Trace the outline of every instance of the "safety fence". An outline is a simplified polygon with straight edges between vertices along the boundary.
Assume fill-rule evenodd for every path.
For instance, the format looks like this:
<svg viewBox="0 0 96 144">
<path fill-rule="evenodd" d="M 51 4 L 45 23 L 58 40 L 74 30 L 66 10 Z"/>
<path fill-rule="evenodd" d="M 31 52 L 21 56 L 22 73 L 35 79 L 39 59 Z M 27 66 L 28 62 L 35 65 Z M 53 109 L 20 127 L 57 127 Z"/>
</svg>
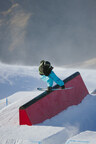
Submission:
<svg viewBox="0 0 96 144">
<path fill-rule="evenodd" d="M 67 143 L 64 144 L 90 144 L 90 142 L 88 141 L 74 140 L 68 140 Z"/>
<path fill-rule="evenodd" d="M 41 141 L 31 141 L 31 140 L 29 141 L 33 144 L 42 144 Z"/>
<path fill-rule="evenodd" d="M 3 143 L 1 142 L 0 144 L 1 144 L 2 143 L 3 144 L 4 143 L 8 144 L 6 143 L 11 144 L 11 143 L 14 144 L 12 143 L 16 144 L 18 143 L 19 144 L 28 144 L 26 143 L 31 144 L 43 144 L 39 141 L 35 141 L 28 139 L 30 140 L 17 139 L 12 138 L 12 139 L 9 138 L 5 140 L 4 139 Z"/>
</svg>

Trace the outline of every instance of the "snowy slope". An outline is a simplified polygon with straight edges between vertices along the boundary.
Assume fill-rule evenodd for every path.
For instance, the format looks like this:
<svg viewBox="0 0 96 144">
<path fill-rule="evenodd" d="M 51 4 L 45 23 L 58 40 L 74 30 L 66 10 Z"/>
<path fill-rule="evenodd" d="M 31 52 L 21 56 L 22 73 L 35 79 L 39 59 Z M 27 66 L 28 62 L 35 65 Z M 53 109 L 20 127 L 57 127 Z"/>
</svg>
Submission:
<svg viewBox="0 0 96 144">
<path fill-rule="evenodd" d="M 40 86 L 43 87 L 45 86 L 46 88 L 46 83 L 42 82 L 38 73 L 38 67 L 34 66 L 32 67 L 16 66 L 7 65 L 0 63 L 0 99 L 2 99 L 11 95 L 19 91 L 31 91 L 37 89 L 35 88 Z M 75 69 L 59 68 L 55 67 L 54 70 L 58 76 L 62 79 L 66 78 L 67 77 L 77 71 L 79 71 L 81 74 L 89 91 L 93 91 L 96 87 L 95 88 L 96 81 L 95 83 L 96 75 L 96 70 Z"/>
<path fill-rule="evenodd" d="M 48 143 L 46 142 L 50 140 L 51 142 L 52 144 L 53 138 L 53 137 L 57 138 L 58 136 L 58 141 L 55 142 L 57 143 L 61 141 L 60 137 L 61 137 L 63 133 L 65 135 L 65 139 L 63 139 L 63 143 L 68 137 L 69 139 L 70 135 L 68 131 L 69 130 L 62 126 L 52 126 L 42 125 L 43 123 L 41 125 L 29 126 L 19 126 L 19 107 L 27 101 L 28 101 L 36 96 L 41 92 L 21 92 L 13 95 L 9 98 L 10 101 L 13 96 L 15 100 L 15 102 L 14 102 L 1 110 L 0 113 L 0 137 L 1 135 L 0 141 L 3 143 L 1 144 L 5 143 L 10 140 L 10 143 L 13 140 L 12 144 L 17 142 L 15 141 L 19 140 L 21 142 L 20 140 L 22 140 L 22 144 L 25 141 L 41 141 L 43 143 Z M 16 101 L 15 97 L 19 97 L 21 98 Z M 72 128 L 72 130 L 71 135 L 75 134 L 74 133 Z M 20 96 L 24 95 L 21 97 Z M 42 131 L 42 136 L 41 134 Z M 75 133 L 76 135 L 76 132 Z M 49 138 L 50 136 L 50 139 Z"/>
<path fill-rule="evenodd" d="M 41 82 L 39 78 L 38 69 L 36 66 L 32 67 L 16 66 L 7 65 L 3 64 L 0 63 L 0 99 L 4 98 L 5 97 L 9 96 L 15 93 L 15 92 L 22 91 L 30 91 L 34 90 L 37 86 L 38 85 L 36 84 L 41 85 Z"/>
<path fill-rule="evenodd" d="M 81 144 L 79 143 L 84 144 L 95 144 L 96 142 L 96 132 L 92 131 L 87 131 L 83 132 L 67 140 L 68 141 L 64 144 Z"/>
<path fill-rule="evenodd" d="M 0 114 L 0 144 L 39 144 L 37 143 L 46 144 L 78 144 L 82 143 L 95 144 L 96 140 L 96 95 L 90 95 L 86 96 L 84 100 L 79 105 L 70 107 L 66 110 L 60 113 L 54 117 L 48 120 L 47 120 L 40 124 L 32 126 L 19 126 L 19 107 L 23 104 L 32 99 L 41 93 L 41 92 L 36 90 L 36 87 L 43 86 L 47 87 L 46 86 L 46 84 L 42 82 L 39 78 L 38 72 L 38 68 L 36 67 L 32 67 L 10 66 L 2 64 L 1 63 L 0 72 L 0 87 L 2 90 L 3 95 L 0 95 L 1 100 L 0 101 L 0 109 L 1 107 Z M 95 83 L 96 75 L 96 70 L 83 70 L 73 69 L 59 68 L 55 68 L 54 70 L 58 76 L 63 79 L 67 77 L 71 74 L 77 71 L 79 71 L 84 80 L 89 91 L 92 92 L 96 87 L 96 81 Z M 9 89 L 12 95 L 8 97 L 8 106 L 6 106 L 6 98 L 5 98 Z M 6 82 L 9 86 L 7 89 Z M 13 90 L 13 86 L 17 88 Z M 22 86 L 23 84 L 24 88 L 22 90 Z M 3 83 L 3 88 L 2 86 Z"/>
</svg>

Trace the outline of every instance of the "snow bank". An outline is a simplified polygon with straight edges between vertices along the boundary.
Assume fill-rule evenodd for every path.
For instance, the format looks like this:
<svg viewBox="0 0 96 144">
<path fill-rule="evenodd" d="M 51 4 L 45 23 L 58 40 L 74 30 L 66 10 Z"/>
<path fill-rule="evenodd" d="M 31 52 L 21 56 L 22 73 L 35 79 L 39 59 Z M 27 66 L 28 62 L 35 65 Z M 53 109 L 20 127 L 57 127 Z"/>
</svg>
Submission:
<svg viewBox="0 0 96 144">
<path fill-rule="evenodd" d="M 1 99 L 5 98 L 17 92 L 22 91 L 31 91 L 36 89 L 36 87 L 41 85 L 43 87 L 44 85 L 40 79 L 40 77 L 38 73 L 38 68 L 36 66 L 32 67 L 17 66 L 5 65 L 4 65 L 0 63 L 0 99 Z"/>
<path fill-rule="evenodd" d="M 43 126 L 44 127 L 40 126 L 31 126 L 33 127 L 25 126 L 20 127 L 22 126 L 3 126 L 1 127 L 0 128 L 0 143 L 5 144 L 4 142 L 6 141 L 7 143 L 7 140 L 12 140 L 12 139 L 16 141 L 16 140 L 20 140 L 24 141 L 26 140 L 32 142 L 36 142 L 36 141 L 40 142 L 45 139 L 47 139 L 47 138 L 52 136 L 53 135 L 58 134 L 61 130 L 62 132 L 62 130 L 66 132 L 64 129 L 65 128 L 59 127 L 51 127 L 51 126 L 49 127 Z"/>
<path fill-rule="evenodd" d="M 18 108 L 23 104 L 41 93 L 42 92 L 32 90 L 37 88 L 36 84 L 35 87 L 28 92 L 25 88 L 24 90 L 27 92 L 23 92 L 21 86 L 20 85 L 20 81 L 21 77 L 25 77 L 25 75 L 21 74 L 25 71 L 26 71 L 26 77 L 24 82 L 24 86 L 26 89 L 28 82 L 28 80 L 26 83 L 27 77 L 27 73 L 29 76 L 29 70 L 27 66 L 24 71 L 19 68 L 13 67 L 14 71 L 12 75 L 11 73 L 12 71 L 12 67 L 7 67 L 2 65 L 2 66 L 0 70 L 0 80 L 1 86 L 0 84 L 0 90 L 4 91 L 3 96 L 2 98 L 6 97 L 7 93 L 10 90 L 6 87 L 6 83 L 11 86 L 10 91 L 14 93 L 14 91 L 11 91 L 13 88 L 10 82 L 10 79 L 12 83 L 16 82 L 15 86 L 18 84 L 20 88 L 19 90 L 17 87 L 17 90 L 15 94 L 11 95 L 8 99 L 8 106 L 4 107 L 4 108 L 0 110 L 0 144 L 54 144 L 66 144 L 78 144 L 83 144 L 82 142 L 86 141 L 85 142 L 84 144 L 95 144 L 96 142 L 96 95 L 89 95 L 77 106 L 73 106 L 64 111 L 52 118 L 47 120 L 42 123 L 41 124 L 29 127 L 30 126 L 19 126 L 19 113 Z M 79 71 L 89 91 L 93 91 L 96 87 L 96 70 L 89 70 L 69 69 L 55 68 L 54 70 L 60 78 L 64 79 L 73 73 L 77 71 Z M 37 68 L 35 69 L 33 68 L 32 72 L 34 76 L 34 78 L 30 81 L 33 88 L 34 83 L 37 82 L 38 83 L 38 87 L 40 86 L 42 82 L 37 77 Z M 1 101 L 0 99 L 0 104 L 4 102 L 5 102 L 6 99 L 2 99 Z M 17 79 L 15 82 L 14 80 L 14 76 L 16 79 L 16 75 L 17 75 Z M 19 83 L 18 83 L 18 76 L 19 78 Z M 9 78 L 12 76 L 12 79 Z M 36 82 L 35 79 L 35 75 L 36 77 Z M 20 71 L 18 70 L 16 69 L 20 69 Z M 3 84 L 3 88 L 1 85 Z M 18 92 L 18 91 L 22 91 L 22 92 Z M 30 72 L 31 74 L 31 69 Z M 22 71 L 21 73 L 19 72 Z M 1 100 L 1 95 L 0 98 Z"/>
<path fill-rule="evenodd" d="M 38 125 L 32 126 L 19 126 L 19 122 L 18 121 L 19 117 L 19 113 L 18 109 L 20 104 L 25 102 L 26 101 L 31 98 L 32 100 L 32 95 L 36 96 L 36 92 L 21 92 L 15 94 L 14 97 L 20 97 L 22 93 L 23 97 L 21 99 L 11 104 L 5 108 L 0 111 L 0 138 L 1 144 L 4 144 L 8 142 L 11 144 L 17 143 L 20 144 L 27 144 L 31 143 L 33 144 L 33 141 L 38 141 L 39 144 L 39 142 L 42 144 L 54 144 L 52 143 L 59 144 L 57 143 L 63 144 L 71 137 L 71 140 L 74 140 L 74 136 L 72 139 L 72 135 L 73 136 L 83 131 L 90 130 L 95 130 L 96 132 L 96 118 L 95 113 L 96 115 L 96 109 L 93 108 L 96 106 L 96 96 L 89 95 L 77 106 L 72 106 L 67 109 L 54 117 L 50 119 L 45 121 L 42 123 Z"/>
<path fill-rule="evenodd" d="M 7 65 L 0 63 L 0 99 L 6 98 L 7 97 L 17 92 L 22 91 L 30 91 L 34 90 L 38 87 L 45 87 L 47 86 L 46 83 L 42 82 L 38 73 L 38 68 L 37 66 L 31 67 L 21 66 L 17 66 Z M 88 69 L 87 70 L 83 69 L 76 69 L 64 68 L 60 68 L 56 67 L 55 69 L 54 67 L 54 72 L 62 79 L 64 79 L 77 71 L 79 71 L 88 89 L 88 91 L 92 92 L 96 87 L 96 80 L 95 82 L 96 76 L 96 70 L 92 70 Z"/>
<path fill-rule="evenodd" d="M 84 131 L 86 132 L 83 132 L 67 140 L 68 141 L 64 144 L 95 144 L 96 142 L 96 132 L 88 131 Z"/>
</svg>

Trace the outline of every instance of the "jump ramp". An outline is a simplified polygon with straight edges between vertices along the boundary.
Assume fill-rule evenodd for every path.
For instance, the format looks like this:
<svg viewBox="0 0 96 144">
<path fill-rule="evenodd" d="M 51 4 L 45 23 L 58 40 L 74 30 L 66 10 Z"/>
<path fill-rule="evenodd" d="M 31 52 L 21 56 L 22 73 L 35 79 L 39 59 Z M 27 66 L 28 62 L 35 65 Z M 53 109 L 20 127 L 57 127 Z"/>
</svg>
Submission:
<svg viewBox="0 0 96 144">
<path fill-rule="evenodd" d="M 68 90 L 63 90 L 48 92 L 46 91 L 41 94 L 25 104 L 19 108 L 19 124 L 22 125 L 32 125 L 40 123 L 47 119 L 49 119 L 56 115 L 70 106 L 74 105 L 78 105 L 84 98 L 89 93 L 87 89 L 79 72 L 77 72 L 68 77 L 69 78 L 64 79 L 65 87 L 73 87 L 72 89 Z M 56 85 L 52 88 L 60 88 L 58 87 L 60 86 Z"/>
</svg>

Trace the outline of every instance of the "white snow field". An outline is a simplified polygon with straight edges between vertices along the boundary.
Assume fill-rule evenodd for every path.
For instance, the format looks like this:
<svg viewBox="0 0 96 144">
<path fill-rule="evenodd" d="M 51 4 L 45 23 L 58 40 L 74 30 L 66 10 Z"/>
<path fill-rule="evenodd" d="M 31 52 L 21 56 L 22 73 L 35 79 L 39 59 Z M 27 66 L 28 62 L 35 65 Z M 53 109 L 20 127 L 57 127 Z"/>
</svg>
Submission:
<svg viewBox="0 0 96 144">
<path fill-rule="evenodd" d="M 19 123 L 19 107 L 40 94 L 41 92 L 36 90 L 37 87 L 46 87 L 46 83 L 42 82 L 40 79 L 38 72 L 38 67 L 34 66 L 35 67 L 14 66 L 6 65 L 1 63 L 0 66 L 0 144 L 95 144 L 96 142 L 96 94 L 91 94 L 96 88 L 96 70 L 86 69 L 78 69 L 54 68 L 55 73 L 62 79 L 64 79 L 74 73 L 74 72 L 79 71 L 90 93 L 90 94 L 86 96 L 82 102 L 78 105 L 75 105 L 70 107 L 64 111 L 63 111 L 54 117 L 45 121 L 44 122 L 37 125 L 34 125 L 30 126 L 24 125 L 20 126 Z"/>
</svg>

